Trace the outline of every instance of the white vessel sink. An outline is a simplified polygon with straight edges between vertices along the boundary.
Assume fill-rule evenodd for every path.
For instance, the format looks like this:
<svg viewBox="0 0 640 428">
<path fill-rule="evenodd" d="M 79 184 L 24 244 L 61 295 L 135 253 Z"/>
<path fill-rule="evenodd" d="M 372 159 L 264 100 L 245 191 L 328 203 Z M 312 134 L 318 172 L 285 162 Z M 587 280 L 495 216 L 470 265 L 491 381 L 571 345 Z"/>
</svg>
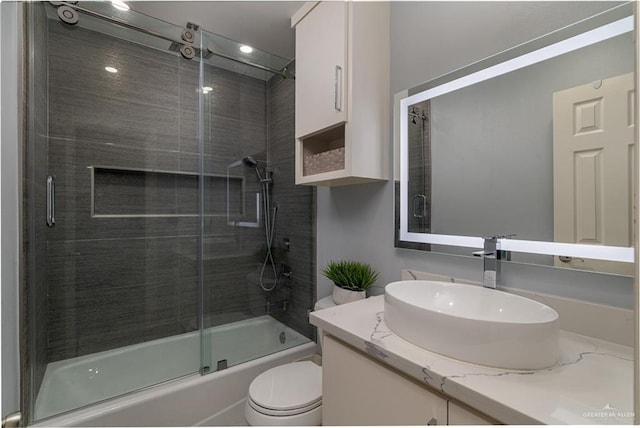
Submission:
<svg viewBox="0 0 640 428">
<path fill-rule="evenodd" d="M 460 360 L 478 364 L 509 369 L 526 370 L 548 368 L 558 361 L 558 313 L 544 304 L 517 295 L 478 286 L 435 281 L 400 281 L 386 285 L 384 303 L 385 322 L 394 333 L 406 340 L 427 350 Z"/>
</svg>

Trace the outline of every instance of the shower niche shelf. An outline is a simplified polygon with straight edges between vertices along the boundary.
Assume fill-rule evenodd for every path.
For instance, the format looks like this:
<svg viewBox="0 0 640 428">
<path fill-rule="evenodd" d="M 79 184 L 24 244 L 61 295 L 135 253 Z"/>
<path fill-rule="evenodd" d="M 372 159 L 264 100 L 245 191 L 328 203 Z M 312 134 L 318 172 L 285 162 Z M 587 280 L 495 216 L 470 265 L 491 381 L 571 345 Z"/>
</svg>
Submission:
<svg viewBox="0 0 640 428">
<path fill-rule="evenodd" d="M 296 32 L 295 131 L 296 185 L 335 186 L 389 180 L 389 124 L 391 115 L 389 109 L 389 5 L 385 2 L 340 2 L 325 1 L 303 5 L 291 20 Z"/>
<path fill-rule="evenodd" d="M 175 217 L 194 217 L 199 215 L 198 197 L 200 182 L 200 177 L 198 173 L 103 166 L 89 166 L 91 173 L 91 218 Z M 203 174 L 203 183 L 205 196 L 204 207 L 205 216 L 244 215 L 244 202 L 245 186 L 243 177 L 212 174 Z"/>
</svg>

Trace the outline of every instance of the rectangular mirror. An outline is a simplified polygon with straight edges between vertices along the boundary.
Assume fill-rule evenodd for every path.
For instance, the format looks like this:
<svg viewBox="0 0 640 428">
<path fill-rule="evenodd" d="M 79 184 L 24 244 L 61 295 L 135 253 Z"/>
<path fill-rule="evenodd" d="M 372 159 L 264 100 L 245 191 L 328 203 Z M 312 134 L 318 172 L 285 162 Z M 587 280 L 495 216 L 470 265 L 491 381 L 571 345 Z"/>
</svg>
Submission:
<svg viewBox="0 0 640 428">
<path fill-rule="evenodd" d="M 625 4 L 396 95 L 395 128 L 399 157 L 396 190 L 396 246 L 467 255 L 483 245 L 483 237 L 500 236 L 499 248 L 508 252 L 510 260 L 627 275 L 633 274 L 632 208 L 635 191 L 633 184 L 635 152 L 633 110 L 635 96 L 633 19 L 631 4 Z"/>
</svg>

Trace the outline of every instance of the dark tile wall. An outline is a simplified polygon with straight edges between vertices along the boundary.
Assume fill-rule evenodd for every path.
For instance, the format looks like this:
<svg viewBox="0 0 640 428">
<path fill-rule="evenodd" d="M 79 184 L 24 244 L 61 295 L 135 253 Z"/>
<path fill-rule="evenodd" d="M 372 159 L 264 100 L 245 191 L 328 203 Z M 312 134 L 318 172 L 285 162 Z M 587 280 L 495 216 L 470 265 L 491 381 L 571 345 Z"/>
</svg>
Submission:
<svg viewBox="0 0 640 428">
<path fill-rule="evenodd" d="M 91 217 L 91 166 L 160 170 L 193 173 L 199 170 L 198 121 L 198 63 L 81 28 L 70 28 L 51 20 L 49 32 L 49 170 L 57 176 L 57 227 L 47 230 L 48 302 L 48 360 L 55 361 L 190 331 L 197 329 L 200 274 L 198 262 L 200 222 L 199 217 L 174 216 L 103 218 Z M 225 175 L 230 164 L 250 155 L 266 165 L 268 134 L 274 168 L 274 197 L 280 204 L 276 242 L 289 235 L 293 249 L 284 259 L 293 267 L 293 281 L 285 287 L 291 310 L 283 315 L 297 330 L 311 335 L 305 311 L 312 306 L 313 290 L 311 204 L 312 190 L 293 187 L 293 81 L 268 82 L 205 65 L 205 85 L 214 88 L 205 98 L 204 173 Z M 274 297 L 255 290 L 255 280 L 265 251 L 264 229 L 230 226 L 225 215 L 204 216 L 203 271 L 205 326 L 212 326 L 265 313 L 265 300 Z M 232 168 L 232 173 L 245 178 L 247 219 L 251 216 L 259 186 L 253 170 L 242 166 Z M 180 187 L 181 179 L 163 183 L 178 213 L 193 209 L 193 202 L 184 197 L 194 192 Z M 226 212 L 226 194 L 212 180 L 205 188 L 207 214 Z M 108 64 L 120 69 L 116 75 L 103 71 Z M 158 201 L 151 201 L 146 207 L 151 215 Z M 158 185 L 157 181 L 147 183 L 137 179 L 138 185 Z M 273 112 L 267 130 L 268 110 Z"/>
<path fill-rule="evenodd" d="M 47 362 L 47 337 L 48 333 L 47 320 L 48 311 L 47 290 L 47 268 L 46 263 L 47 249 L 45 220 L 46 216 L 46 200 L 43 196 L 46 191 L 47 169 L 40 166 L 47 164 L 48 158 L 47 133 L 48 119 L 47 110 L 48 104 L 47 81 L 47 20 L 43 4 L 33 3 L 26 8 L 29 32 L 26 38 L 28 48 L 34 53 L 26 56 L 26 72 L 28 77 L 26 87 L 26 114 L 27 122 L 24 164 L 24 196 L 23 200 L 25 216 L 23 235 L 24 239 L 23 249 L 25 258 L 23 269 L 23 277 L 26 284 L 22 292 L 25 302 L 25 309 L 22 321 L 26 340 L 22 345 L 22 358 L 23 369 L 28 373 L 29 385 L 23 385 L 24 394 L 22 406 L 25 417 L 28 421 L 32 412 L 30 406 L 41 385 Z"/>
<path fill-rule="evenodd" d="M 170 55 L 158 55 L 154 51 L 80 28 L 70 28 L 57 21 L 51 21 L 49 35 L 49 146 L 50 150 L 49 171 L 57 176 L 57 224 L 48 234 L 49 306 L 49 361 L 55 361 L 159 337 L 157 330 L 160 325 L 171 334 L 178 331 L 178 317 L 172 306 L 180 297 L 173 285 L 177 283 L 176 260 L 170 253 L 176 246 L 179 218 L 91 218 L 91 165 L 169 170 L 178 170 L 180 99 L 180 59 Z M 119 74 L 109 74 L 103 68 L 109 65 L 119 68 Z"/>
<path fill-rule="evenodd" d="M 295 186 L 295 152 L 294 148 L 295 136 L 294 120 L 295 102 L 295 80 L 274 76 L 268 83 L 268 142 L 270 161 L 274 170 L 273 198 L 278 207 L 277 221 L 274 242 L 275 252 L 280 263 L 290 266 L 292 279 L 284 282 L 282 287 L 269 298 L 277 302 L 286 299 L 289 303 L 287 311 L 274 311 L 274 316 L 293 328 L 313 339 L 315 329 L 309 324 L 307 311 L 314 308 L 315 296 L 315 187 L 305 186 Z M 290 241 L 288 252 L 283 243 L 286 238 Z M 295 73 L 295 67 L 292 62 L 287 68 Z"/>
<path fill-rule="evenodd" d="M 91 218 L 91 166 L 148 169 L 198 173 L 198 63 L 80 28 L 70 28 L 52 20 L 49 44 L 50 87 L 49 168 L 58 178 L 58 223 L 48 234 L 49 296 L 49 360 L 54 361 L 189 331 L 197 327 L 198 266 L 197 262 L 199 222 L 195 217 Z M 207 101 L 207 119 L 210 125 L 206 137 L 204 173 L 224 174 L 229 163 L 248 154 L 265 156 L 265 82 L 207 66 L 205 83 L 214 88 Z M 247 265 L 254 265 L 263 236 L 255 229 L 235 230 L 227 226 L 226 217 L 208 216 L 205 220 L 205 293 L 212 298 L 207 309 L 246 312 L 246 296 L 234 294 L 226 298 L 224 279 L 238 279 L 227 288 L 233 291 L 241 289 L 237 281 L 245 281 Z M 167 192 L 174 199 L 175 211 L 192 210 L 194 202 L 184 198 L 192 189 L 180 189 L 181 180 L 174 180 Z M 212 184 L 206 194 L 212 212 L 225 212 L 226 194 Z M 118 74 L 109 74 L 103 70 L 108 64 L 118 68 Z M 146 207 L 148 214 L 156 214 L 157 204 L 150 202 Z M 227 106 L 235 100 L 241 100 L 238 106 Z"/>
<path fill-rule="evenodd" d="M 410 211 L 408 215 L 408 229 L 413 232 L 428 233 L 431 229 L 431 209 L 432 205 L 431 196 L 432 181 L 431 164 L 431 127 L 430 100 L 415 105 L 418 109 L 416 113 L 425 119 L 415 118 L 416 124 L 412 123 L 412 117 L 408 117 L 409 155 L 409 178 L 407 192 L 410 203 Z M 400 223 L 400 184 L 398 180 L 394 183 L 395 241 L 395 247 L 431 251 L 431 245 L 429 244 L 400 241 L 399 237 Z M 420 210 L 420 205 L 425 204 L 423 216 L 415 216 L 413 212 L 415 202 L 417 214 Z M 425 195 L 423 203 L 419 195 Z"/>
<path fill-rule="evenodd" d="M 432 184 L 431 161 L 431 133 L 430 100 L 415 104 L 417 117 L 409 117 L 408 124 L 408 145 L 409 149 L 408 164 L 409 175 L 408 186 L 408 197 L 411 209 L 416 209 L 415 213 L 411 212 L 408 216 L 408 228 L 409 232 L 430 233 L 431 229 L 431 192 Z M 420 217 L 420 208 L 423 204 L 423 215 Z M 421 194 L 425 196 L 424 202 L 422 202 Z"/>
</svg>

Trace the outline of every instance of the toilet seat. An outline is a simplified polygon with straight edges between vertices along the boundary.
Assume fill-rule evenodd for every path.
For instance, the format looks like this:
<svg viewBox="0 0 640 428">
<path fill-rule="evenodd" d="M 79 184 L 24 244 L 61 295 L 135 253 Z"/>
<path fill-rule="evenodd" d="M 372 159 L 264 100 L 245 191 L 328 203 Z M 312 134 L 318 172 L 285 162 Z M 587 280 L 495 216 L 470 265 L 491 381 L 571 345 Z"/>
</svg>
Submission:
<svg viewBox="0 0 640 428">
<path fill-rule="evenodd" d="M 274 409 L 265 408 L 258 405 L 249 397 L 248 405 L 254 410 L 264 415 L 271 416 L 281 417 L 282 416 L 293 416 L 303 414 L 311 411 L 323 405 L 321 399 L 317 401 L 317 402 L 307 406 L 295 409 L 284 410 Z"/>
<path fill-rule="evenodd" d="M 249 426 L 318 426 L 322 425 L 322 406 L 320 405 L 313 409 L 303 413 L 292 415 L 288 415 L 276 416 L 264 414 L 254 409 L 250 404 L 250 400 L 247 400 L 247 403 L 245 407 L 245 418 Z"/>
<path fill-rule="evenodd" d="M 263 414 L 273 416 L 284 416 L 295 415 L 310 411 L 322 405 L 322 368 L 310 361 L 303 361 L 286 364 L 267 370 L 254 379 L 249 388 L 248 404 L 255 410 Z"/>
</svg>

